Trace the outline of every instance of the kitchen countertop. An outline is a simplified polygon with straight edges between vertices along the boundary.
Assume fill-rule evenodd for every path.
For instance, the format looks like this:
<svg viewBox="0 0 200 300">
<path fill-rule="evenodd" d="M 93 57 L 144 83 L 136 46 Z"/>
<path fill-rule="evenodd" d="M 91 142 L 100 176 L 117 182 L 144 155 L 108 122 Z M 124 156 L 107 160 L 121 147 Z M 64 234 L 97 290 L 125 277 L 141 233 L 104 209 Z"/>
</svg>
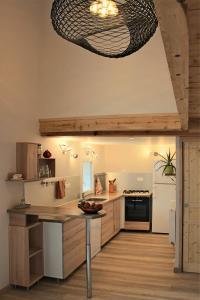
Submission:
<svg viewBox="0 0 200 300">
<path fill-rule="evenodd" d="M 80 199 L 76 199 L 56 207 L 40 206 L 32 206 L 28 208 L 22 209 L 18 209 L 14 208 L 12 209 L 8 209 L 8 213 L 11 213 L 27 215 L 38 215 L 40 220 L 42 221 L 57 222 L 65 222 L 71 219 L 72 218 L 85 218 L 87 217 L 92 219 L 93 218 L 98 218 L 97 214 L 91 215 L 87 215 L 82 212 L 77 206 Z M 121 193 L 116 193 L 118 192 L 110 194 L 108 193 L 104 193 L 100 195 L 90 195 L 86 197 L 85 198 L 86 202 L 88 198 L 106 198 L 107 200 L 102 201 L 98 201 L 98 203 L 104 204 L 117 199 L 123 196 L 123 194 Z M 99 212 L 99 217 L 102 217 L 105 213 L 106 212 L 103 211 Z"/>
</svg>

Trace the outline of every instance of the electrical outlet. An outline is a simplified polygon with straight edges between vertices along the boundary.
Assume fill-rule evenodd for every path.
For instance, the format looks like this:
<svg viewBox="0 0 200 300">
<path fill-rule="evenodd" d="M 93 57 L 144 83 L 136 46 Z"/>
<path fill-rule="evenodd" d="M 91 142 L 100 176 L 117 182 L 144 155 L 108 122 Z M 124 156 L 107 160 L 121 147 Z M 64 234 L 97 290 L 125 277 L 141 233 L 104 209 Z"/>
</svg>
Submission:
<svg viewBox="0 0 200 300">
<path fill-rule="evenodd" d="M 144 181 L 143 177 L 137 177 L 137 181 L 139 182 L 143 182 Z"/>
</svg>

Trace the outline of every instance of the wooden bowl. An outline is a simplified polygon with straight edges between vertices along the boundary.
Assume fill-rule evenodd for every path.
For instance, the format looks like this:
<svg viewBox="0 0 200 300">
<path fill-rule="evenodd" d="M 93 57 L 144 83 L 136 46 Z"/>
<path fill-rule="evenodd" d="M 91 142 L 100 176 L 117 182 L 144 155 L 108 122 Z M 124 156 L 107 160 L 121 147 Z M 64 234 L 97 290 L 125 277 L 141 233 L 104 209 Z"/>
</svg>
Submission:
<svg viewBox="0 0 200 300">
<path fill-rule="evenodd" d="M 89 214 L 94 214 L 98 213 L 98 211 L 102 210 L 103 206 L 102 204 L 97 204 L 99 205 L 94 208 L 90 207 L 91 208 L 86 208 L 82 206 L 79 204 L 78 206 L 84 213 Z"/>
</svg>

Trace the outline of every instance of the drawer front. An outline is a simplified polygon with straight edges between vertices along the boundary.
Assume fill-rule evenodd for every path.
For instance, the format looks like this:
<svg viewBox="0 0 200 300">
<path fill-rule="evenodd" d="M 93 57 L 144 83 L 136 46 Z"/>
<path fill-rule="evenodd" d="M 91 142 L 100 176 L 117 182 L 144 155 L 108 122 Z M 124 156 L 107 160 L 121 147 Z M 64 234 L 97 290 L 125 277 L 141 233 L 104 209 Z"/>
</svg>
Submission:
<svg viewBox="0 0 200 300">
<path fill-rule="evenodd" d="M 106 203 L 103 208 L 106 212 L 106 216 L 102 218 L 101 238 L 101 245 L 105 244 L 111 237 L 112 239 L 112 237 L 114 233 L 114 221 L 113 206 L 113 202 L 108 202 L 110 203 Z"/>
<path fill-rule="evenodd" d="M 80 231 L 80 230 L 85 228 L 85 221 L 84 219 L 74 218 L 76 219 L 72 219 L 68 221 L 63 224 L 63 234 L 65 238 L 69 238 L 75 234 Z"/>
<path fill-rule="evenodd" d="M 77 268 L 85 261 L 86 257 L 86 241 L 85 224 L 85 220 L 81 219 L 73 219 L 63 224 L 63 268 L 64 278 L 65 278 Z"/>
<path fill-rule="evenodd" d="M 120 212 L 121 201 L 122 200 L 118 199 L 114 201 L 114 232 L 115 234 L 119 232 L 120 230 L 120 217 L 121 213 Z"/>
</svg>

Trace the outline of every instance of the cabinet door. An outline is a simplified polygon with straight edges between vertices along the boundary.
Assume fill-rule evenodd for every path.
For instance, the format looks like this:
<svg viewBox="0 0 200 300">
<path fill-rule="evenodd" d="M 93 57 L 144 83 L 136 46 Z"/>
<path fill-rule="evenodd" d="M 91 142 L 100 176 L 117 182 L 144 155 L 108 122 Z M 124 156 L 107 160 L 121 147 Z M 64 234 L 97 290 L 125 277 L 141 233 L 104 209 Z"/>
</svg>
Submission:
<svg viewBox="0 0 200 300">
<path fill-rule="evenodd" d="M 38 177 L 38 168 L 37 163 L 38 165 L 37 152 L 37 144 L 31 143 L 17 143 L 16 150 L 16 165 L 17 173 L 18 173 L 22 174 L 24 179 L 28 180 L 37 179 Z"/>
<path fill-rule="evenodd" d="M 101 245 L 105 244 L 114 234 L 114 220 L 113 205 L 113 201 L 106 203 L 103 206 L 103 210 L 105 210 L 106 214 L 106 216 L 102 218 L 102 222 L 101 237 Z"/>
<path fill-rule="evenodd" d="M 120 216 L 121 218 L 120 213 L 121 200 L 120 198 L 116 200 L 115 200 L 113 204 L 114 206 L 113 205 L 114 211 L 114 234 L 117 234 L 120 230 Z"/>
<path fill-rule="evenodd" d="M 44 222 L 43 225 L 43 234 L 44 256 L 44 275 L 48 277 L 63 279 L 63 252 L 62 239 L 63 241 L 62 232 L 62 223 L 50 222 Z"/>
<path fill-rule="evenodd" d="M 90 221 L 91 223 L 91 256 L 94 257 L 95 255 L 101 251 L 101 220 L 100 218 L 98 219 L 94 219 Z"/>
<path fill-rule="evenodd" d="M 86 257 L 86 246 L 85 221 L 84 219 L 80 219 L 76 218 L 78 219 L 72 219 L 63 224 L 63 260 L 64 278 L 65 278 L 77 268 L 85 261 Z"/>
<path fill-rule="evenodd" d="M 10 284 L 22 286 L 26 287 L 29 286 L 30 279 L 29 268 L 29 252 L 28 231 L 24 228 L 26 227 L 16 226 L 9 226 L 9 258 L 10 268 L 9 266 L 10 272 Z"/>
</svg>

